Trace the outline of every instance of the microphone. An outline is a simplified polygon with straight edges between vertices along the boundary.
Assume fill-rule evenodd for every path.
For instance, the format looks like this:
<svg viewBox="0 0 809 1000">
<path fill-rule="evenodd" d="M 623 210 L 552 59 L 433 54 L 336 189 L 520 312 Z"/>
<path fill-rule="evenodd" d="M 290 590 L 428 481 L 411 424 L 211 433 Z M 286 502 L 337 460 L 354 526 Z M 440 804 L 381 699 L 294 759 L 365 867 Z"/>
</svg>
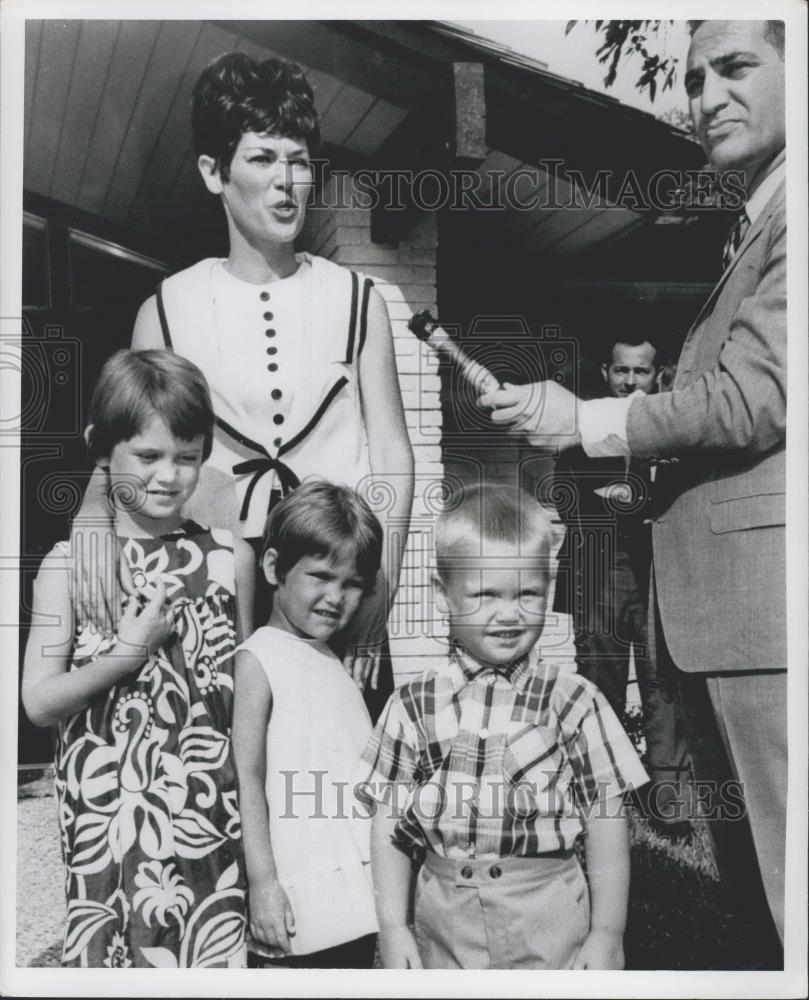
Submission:
<svg viewBox="0 0 809 1000">
<path fill-rule="evenodd" d="M 500 381 L 484 366 L 474 360 L 459 346 L 454 342 L 429 311 L 425 309 L 413 315 L 408 324 L 410 331 L 420 340 L 428 344 L 432 349 L 455 365 L 464 379 L 470 384 L 476 396 L 502 387 Z"/>
</svg>

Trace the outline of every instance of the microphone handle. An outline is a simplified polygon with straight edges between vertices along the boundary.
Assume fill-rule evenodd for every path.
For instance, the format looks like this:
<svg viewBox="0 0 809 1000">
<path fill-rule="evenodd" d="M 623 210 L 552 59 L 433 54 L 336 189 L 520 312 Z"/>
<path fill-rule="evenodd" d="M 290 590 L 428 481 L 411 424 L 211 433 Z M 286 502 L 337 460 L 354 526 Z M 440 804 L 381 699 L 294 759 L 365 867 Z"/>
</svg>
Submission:
<svg viewBox="0 0 809 1000">
<path fill-rule="evenodd" d="M 502 387 L 499 381 L 487 368 L 470 357 L 437 323 L 433 328 L 427 341 L 432 348 L 443 355 L 456 366 L 462 376 L 470 385 L 477 396 Z"/>
</svg>

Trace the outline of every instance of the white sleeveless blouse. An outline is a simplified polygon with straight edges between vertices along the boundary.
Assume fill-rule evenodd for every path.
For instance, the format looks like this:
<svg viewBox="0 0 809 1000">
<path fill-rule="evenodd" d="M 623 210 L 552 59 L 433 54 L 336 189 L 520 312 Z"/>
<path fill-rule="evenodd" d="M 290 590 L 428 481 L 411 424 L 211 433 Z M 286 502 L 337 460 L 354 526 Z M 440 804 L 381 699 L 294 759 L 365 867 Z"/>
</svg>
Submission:
<svg viewBox="0 0 809 1000">
<path fill-rule="evenodd" d="M 324 259 L 300 253 L 298 270 L 290 277 L 266 284 L 250 284 L 227 273 L 224 259 L 206 259 L 164 281 L 157 297 L 165 344 L 200 366 L 209 383 L 217 422 L 210 465 L 234 480 L 242 513 L 242 536 L 261 536 L 273 491 L 286 492 L 308 475 L 355 487 L 371 472 L 359 390 L 358 359 L 364 341 L 371 280 Z"/>
</svg>

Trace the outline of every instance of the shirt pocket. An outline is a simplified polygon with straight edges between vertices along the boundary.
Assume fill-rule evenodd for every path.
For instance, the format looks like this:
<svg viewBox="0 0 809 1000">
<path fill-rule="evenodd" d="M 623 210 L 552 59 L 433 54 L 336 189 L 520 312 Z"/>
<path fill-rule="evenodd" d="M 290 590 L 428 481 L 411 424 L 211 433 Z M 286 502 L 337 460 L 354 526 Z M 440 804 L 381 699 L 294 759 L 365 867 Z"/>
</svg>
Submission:
<svg viewBox="0 0 809 1000">
<path fill-rule="evenodd" d="M 504 753 L 504 774 L 510 806 L 516 815 L 554 815 L 563 807 L 568 785 L 565 775 L 565 754 L 554 733 L 535 725 L 513 724 L 507 732 Z"/>
</svg>

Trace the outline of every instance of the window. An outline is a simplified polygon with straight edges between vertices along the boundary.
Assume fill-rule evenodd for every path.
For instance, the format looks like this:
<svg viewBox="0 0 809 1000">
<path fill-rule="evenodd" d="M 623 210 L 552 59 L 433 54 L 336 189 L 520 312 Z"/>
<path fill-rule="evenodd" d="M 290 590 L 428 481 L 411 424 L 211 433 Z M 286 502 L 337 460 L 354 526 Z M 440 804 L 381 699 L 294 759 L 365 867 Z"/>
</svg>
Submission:
<svg viewBox="0 0 809 1000">
<path fill-rule="evenodd" d="M 49 229 L 47 220 L 31 213 L 23 212 L 23 304 L 25 308 L 49 308 L 51 304 L 51 287 L 49 249 L 48 245 Z"/>
<path fill-rule="evenodd" d="M 141 302 L 151 295 L 160 277 L 168 273 L 168 268 L 160 261 L 127 249 L 119 245 L 70 227 L 68 233 L 70 268 L 71 303 L 74 308 L 103 307 L 113 308 L 124 300 Z"/>
</svg>

